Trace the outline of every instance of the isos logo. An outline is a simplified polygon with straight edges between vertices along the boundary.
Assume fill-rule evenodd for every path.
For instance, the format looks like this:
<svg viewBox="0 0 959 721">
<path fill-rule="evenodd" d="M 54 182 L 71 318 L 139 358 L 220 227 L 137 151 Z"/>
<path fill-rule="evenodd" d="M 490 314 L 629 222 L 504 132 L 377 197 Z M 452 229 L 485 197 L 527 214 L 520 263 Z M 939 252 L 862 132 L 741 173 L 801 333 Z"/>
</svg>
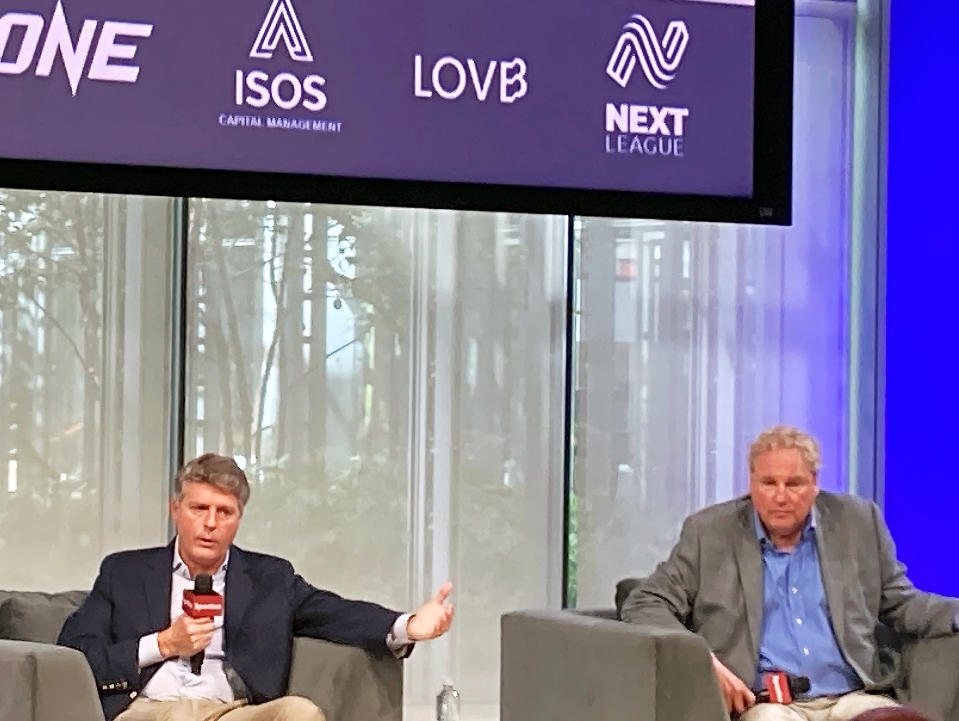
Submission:
<svg viewBox="0 0 959 721">
<path fill-rule="evenodd" d="M 247 71 L 238 68 L 235 72 L 234 93 L 236 105 L 263 108 L 271 104 L 284 110 L 293 110 L 299 108 L 315 112 L 323 110 L 327 104 L 327 95 L 323 89 L 327 80 L 320 74 L 302 74 L 290 71 L 274 73 L 259 69 Z M 291 0 L 273 0 L 250 51 L 249 58 L 272 60 L 282 40 L 290 60 L 302 63 L 312 63 L 314 58 L 305 34 Z"/>
</svg>

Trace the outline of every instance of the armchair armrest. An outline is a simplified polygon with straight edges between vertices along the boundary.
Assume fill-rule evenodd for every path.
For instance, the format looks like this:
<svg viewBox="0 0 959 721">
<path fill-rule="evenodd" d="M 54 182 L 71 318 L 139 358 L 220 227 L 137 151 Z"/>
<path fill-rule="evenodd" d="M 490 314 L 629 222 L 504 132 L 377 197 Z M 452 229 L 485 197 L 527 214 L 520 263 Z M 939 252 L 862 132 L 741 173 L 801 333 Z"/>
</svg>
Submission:
<svg viewBox="0 0 959 721">
<path fill-rule="evenodd" d="M 92 673 L 83 654 L 73 649 L 47 644 L 20 641 L 0 640 L 0 719 L 7 721 L 61 721 L 68 718 L 72 721 L 103 721 L 104 717 Z"/>
<path fill-rule="evenodd" d="M 906 673 L 905 684 L 909 705 L 937 721 L 959 721 L 959 635 L 948 636 L 915 641 L 908 644 L 905 653 L 905 661 Z"/>
<path fill-rule="evenodd" d="M 314 701 L 330 720 L 337 721 L 402 721 L 403 662 L 387 654 L 373 654 L 363 649 L 305 637 L 296 637 L 294 641 L 293 657 L 288 689 L 288 694 L 304 696 Z"/>
<path fill-rule="evenodd" d="M 609 721 L 729 721 L 712 667 L 708 648 L 701 638 L 687 631 L 635 625 L 571 611 L 538 610 L 507 613 L 501 619 L 501 721 L 581 721 L 588 718 Z"/>
</svg>

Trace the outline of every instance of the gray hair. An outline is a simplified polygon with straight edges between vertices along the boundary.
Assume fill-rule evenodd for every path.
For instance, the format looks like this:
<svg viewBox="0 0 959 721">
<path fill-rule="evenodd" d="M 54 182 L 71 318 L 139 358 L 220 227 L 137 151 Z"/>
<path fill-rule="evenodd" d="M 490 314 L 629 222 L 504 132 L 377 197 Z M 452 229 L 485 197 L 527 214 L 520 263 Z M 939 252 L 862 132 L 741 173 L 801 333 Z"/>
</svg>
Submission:
<svg viewBox="0 0 959 721">
<path fill-rule="evenodd" d="M 189 482 L 206 483 L 235 496 L 242 512 L 250 496 L 250 488 L 245 474 L 236 463 L 233 458 L 213 453 L 206 453 L 187 462 L 178 472 L 175 479 L 174 493 L 177 500 L 182 500 L 183 494 L 183 484 Z"/>
<path fill-rule="evenodd" d="M 817 475 L 822 465 L 822 458 L 819 444 L 815 438 L 809 434 L 794 427 L 785 425 L 777 425 L 761 432 L 752 443 L 749 449 L 749 470 L 754 471 L 755 461 L 758 456 L 771 450 L 788 449 L 795 449 L 799 452 L 813 476 Z"/>
</svg>

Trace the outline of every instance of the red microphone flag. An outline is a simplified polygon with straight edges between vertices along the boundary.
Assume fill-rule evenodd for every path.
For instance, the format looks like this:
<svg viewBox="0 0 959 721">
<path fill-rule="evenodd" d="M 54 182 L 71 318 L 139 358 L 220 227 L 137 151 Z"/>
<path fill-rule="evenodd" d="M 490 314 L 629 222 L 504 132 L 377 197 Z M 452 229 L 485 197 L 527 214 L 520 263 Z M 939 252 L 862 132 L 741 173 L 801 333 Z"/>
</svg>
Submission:
<svg viewBox="0 0 959 721">
<path fill-rule="evenodd" d="M 185 590 L 183 597 L 182 608 L 183 612 L 193 618 L 212 618 L 223 614 L 223 598 L 220 594 L 214 593 L 207 593 L 201 594 L 191 590 Z"/>
</svg>

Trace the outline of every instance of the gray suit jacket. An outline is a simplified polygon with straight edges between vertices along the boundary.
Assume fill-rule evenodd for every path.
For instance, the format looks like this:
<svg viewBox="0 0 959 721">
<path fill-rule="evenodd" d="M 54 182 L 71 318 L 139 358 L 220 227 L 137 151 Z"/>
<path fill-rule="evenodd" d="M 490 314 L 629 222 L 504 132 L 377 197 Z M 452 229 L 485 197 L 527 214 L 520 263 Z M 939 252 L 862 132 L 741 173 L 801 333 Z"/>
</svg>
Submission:
<svg viewBox="0 0 959 721">
<path fill-rule="evenodd" d="M 757 671 L 763 603 L 763 564 L 755 530 L 752 501 L 748 496 L 704 509 L 685 520 L 679 541 L 665 562 L 629 595 L 623 606 L 622 619 L 639 624 L 684 626 L 703 637 L 720 661 L 751 687 Z M 908 636 L 931 637 L 953 634 L 959 600 L 917 591 L 907 577 L 905 567 L 897 561 L 893 542 L 877 505 L 856 497 L 820 492 L 816 501 L 818 551 L 831 622 L 841 650 L 868 690 L 884 688 L 890 680 L 881 678 L 875 628 L 879 621 Z"/>
</svg>

